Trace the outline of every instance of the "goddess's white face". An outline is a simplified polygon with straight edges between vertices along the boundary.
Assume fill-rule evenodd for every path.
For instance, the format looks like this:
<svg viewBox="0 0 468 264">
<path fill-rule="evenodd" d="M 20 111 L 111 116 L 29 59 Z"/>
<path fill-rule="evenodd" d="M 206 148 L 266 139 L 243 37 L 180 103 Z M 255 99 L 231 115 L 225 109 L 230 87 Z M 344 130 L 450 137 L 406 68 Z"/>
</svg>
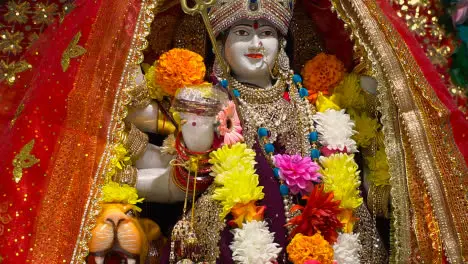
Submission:
<svg viewBox="0 0 468 264">
<path fill-rule="evenodd" d="M 268 22 L 264 20 L 255 21 L 244 19 L 233 25 L 230 29 L 224 47 L 224 58 L 229 65 L 234 75 L 240 79 L 248 81 L 249 79 L 268 76 L 278 54 L 279 46 L 278 34 L 275 28 Z"/>
</svg>

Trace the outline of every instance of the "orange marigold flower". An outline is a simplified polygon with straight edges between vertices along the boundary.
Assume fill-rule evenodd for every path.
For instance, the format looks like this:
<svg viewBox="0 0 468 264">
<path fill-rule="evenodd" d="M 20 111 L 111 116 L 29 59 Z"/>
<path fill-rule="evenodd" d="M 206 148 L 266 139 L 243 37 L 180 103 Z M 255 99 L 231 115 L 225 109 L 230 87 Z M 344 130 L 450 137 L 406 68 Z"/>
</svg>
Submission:
<svg viewBox="0 0 468 264">
<path fill-rule="evenodd" d="M 303 79 L 303 83 L 304 87 L 308 89 L 309 93 L 308 98 L 310 102 L 314 103 L 320 91 L 325 95 L 331 94 L 333 88 L 344 78 L 345 71 L 344 64 L 338 59 L 333 55 L 328 55 L 324 53 L 320 53 L 311 60 L 307 61 L 301 72 Z"/>
<path fill-rule="evenodd" d="M 320 233 L 316 233 L 315 235 L 311 236 L 305 236 L 301 234 L 296 234 L 287 247 L 287 252 L 290 260 L 295 264 L 302 264 L 309 260 L 314 260 L 318 261 L 322 264 L 332 264 L 334 258 L 333 249 L 331 245 L 322 237 Z"/>
<path fill-rule="evenodd" d="M 176 93 L 177 89 L 190 85 L 197 85 L 203 83 L 206 70 L 205 65 L 203 61 L 203 57 L 196 53 L 185 49 L 175 48 L 161 55 L 159 59 L 156 63 L 154 80 L 155 84 L 160 87 L 163 91 L 172 96 Z"/>
</svg>

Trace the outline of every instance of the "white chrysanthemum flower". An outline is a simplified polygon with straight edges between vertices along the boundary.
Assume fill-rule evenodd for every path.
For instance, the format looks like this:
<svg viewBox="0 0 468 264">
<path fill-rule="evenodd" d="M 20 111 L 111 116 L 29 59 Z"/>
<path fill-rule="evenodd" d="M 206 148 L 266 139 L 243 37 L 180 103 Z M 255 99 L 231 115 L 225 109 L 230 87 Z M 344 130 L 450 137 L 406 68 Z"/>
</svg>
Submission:
<svg viewBox="0 0 468 264">
<path fill-rule="evenodd" d="M 277 243 L 274 243 L 274 233 L 270 232 L 265 221 L 255 221 L 244 223 L 242 228 L 237 228 L 232 231 L 234 238 L 230 246 L 233 253 L 233 260 L 239 263 L 248 264 L 269 264 L 276 259 L 281 251 L 281 249 Z"/>
<path fill-rule="evenodd" d="M 337 242 L 333 245 L 334 253 L 334 260 L 339 264 L 353 264 L 360 263 L 359 253 L 362 247 L 359 240 L 359 234 L 347 233 L 340 233 L 337 239 Z"/>
<path fill-rule="evenodd" d="M 355 125 L 348 114 L 346 114 L 344 109 L 338 111 L 333 109 L 329 109 L 324 112 L 319 112 L 314 115 L 313 119 L 317 124 L 316 129 L 319 134 L 319 142 L 324 146 L 331 150 L 336 150 L 343 151 L 346 146 L 347 153 L 352 153 L 357 152 L 356 142 L 350 137 L 356 133 L 353 129 Z"/>
</svg>

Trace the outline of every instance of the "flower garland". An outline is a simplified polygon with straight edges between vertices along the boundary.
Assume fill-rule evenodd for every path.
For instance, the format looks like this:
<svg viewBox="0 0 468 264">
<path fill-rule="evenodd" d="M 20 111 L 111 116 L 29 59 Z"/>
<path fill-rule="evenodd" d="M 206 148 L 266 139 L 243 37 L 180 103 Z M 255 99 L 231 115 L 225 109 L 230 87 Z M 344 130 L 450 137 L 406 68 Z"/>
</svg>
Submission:
<svg viewBox="0 0 468 264">
<path fill-rule="evenodd" d="M 356 133 L 355 124 L 349 115 L 334 102 L 325 97 L 317 90 L 317 102 L 322 104 L 323 111 L 314 114 L 310 112 L 309 99 L 309 90 L 302 86 L 302 78 L 298 75 L 292 75 L 288 94 L 288 98 L 306 112 L 306 117 L 311 116 L 316 126 L 309 126 L 310 156 L 275 154 L 275 146 L 269 140 L 269 128 L 262 127 L 258 128 L 258 138 L 265 155 L 272 163 L 274 176 L 280 181 L 280 192 L 285 203 L 285 209 L 290 207 L 291 195 L 302 194 L 306 205 L 297 204 L 291 207 L 290 212 L 285 212 L 292 240 L 287 249 L 290 260 L 297 264 L 305 261 L 321 261 L 325 263 L 333 263 L 333 246 L 342 232 L 352 232 L 353 225 L 356 220 L 352 211 L 363 203 L 359 193 L 358 188 L 360 184 L 357 165 L 354 161 L 354 156 L 347 153 L 357 152 L 357 142 L 352 138 Z M 229 223 L 243 229 L 244 222 L 261 221 L 265 208 L 259 208 L 255 205 L 258 200 L 263 198 L 263 193 L 258 192 L 258 178 L 253 167 L 255 163 L 249 162 L 242 164 L 239 160 L 248 159 L 249 155 L 243 155 L 245 149 L 239 149 L 230 153 L 231 148 L 226 147 L 218 152 L 214 152 L 213 156 L 219 156 L 224 158 L 213 159 L 213 169 L 216 183 L 221 185 L 215 190 L 214 199 L 220 201 L 223 206 L 222 218 L 230 213 L 235 219 Z M 248 259 L 245 252 L 252 252 L 241 245 L 251 244 L 253 237 L 248 240 L 236 241 L 230 246 L 234 253 L 233 258 L 240 259 Z M 299 247 L 298 241 L 316 241 L 321 237 L 320 247 L 308 253 L 293 249 Z M 321 254 L 324 249 L 327 253 L 326 258 Z M 232 165 L 239 163 L 241 170 Z M 354 243 L 357 252 L 360 244 Z M 236 229 L 235 234 L 243 231 Z M 232 157 L 232 161 L 225 157 Z M 335 85 L 330 82 L 330 86 Z"/>
<path fill-rule="evenodd" d="M 281 250 L 278 244 L 274 242 L 274 234 L 268 230 L 267 224 L 263 219 L 263 214 L 265 207 L 256 205 L 257 201 L 264 198 L 263 187 L 258 185 L 259 183 L 258 176 L 255 172 L 255 152 L 247 147 L 245 143 L 237 143 L 231 146 L 225 145 L 217 150 L 210 153 L 210 163 L 213 164 L 212 169 L 215 182 L 218 186 L 214 189 L 213 199 L 219 201 L 224 208 L 219 217 L 223 218 L 230 213 L 234 219 L 230 221 L 230 225 L 236 227 L 232 232 L 235 235 L 230 247 L 233 253 L 233 259 L 242 263 L 254 263 L 269 264 L 277 258 Z"/>
<path fill-rule="evenodd" d="M 333 56 L 322 54 L 307 64 L 303 71 L 305 79 L 303 88 L 301 76 L 290 74 L 286 82 L 289 86 L 286 97 L 301 110 L 298 118 L 307 124 L 304 128 L 310 144 L 310 156 L 279 154 L 275 152 L 274 142 L 269 142 L 270 131 L 265 127 L 257 128 L 258 139 L 266 158 L 271 162 L 273 173 L 280 183 L 279 191 L 283 198 L 285 208 L 290 208 L 286 215 L 291 240 L 287 248 L 290 260 L 294 263 L 350 263 L 359 261 L 359 252 L 361 248 L 358 238 L 359 234 L 352 233 L 355 220 L 354 210 L 363 203 L 358 188 L 360 184 L 358 167 L 354 160 L 354 154 L 358 147 L 367 148 L 377 139 L 381 128 L 377 120 L 365 114 L 366 104 L 360 88 L 358 75 L 345 74 L 343 64 Z M 271 263 L 276 261 L 281 250 L 278 244 L 274 242 L 274 233 L 269 231 L 268 226 L 263 217 L 266 206 L 258 206 L 258 202 L 264 198 L 263 187 L 259 185 L 259 177 L 254 169 L 256 152 L 243 143 L 242 128 L 233 102 L 229 101 L 217 117 L 218 124 L 217 131 L 223 138 L 224 145 L 209 154 L 215 187 L 212 197 L 223 206 L 219 217 L 223 219 L 229 215 L 233 218 L 228 223 L 233 229 L 234 238 L 230 246 L 233 253 L 233 260 L 243 263 Z M 370 163 L 376 179 L 382 177 L 385 166 L 377 160 Z M 164 57 L 159 66 L 154 68 L 155 74 L 154 79 L 159 81 L 158 85 L 162 88 L 163 81 L 155 76 L 165 71 Z M 304 203 L 292 205 L 293 195 L 302 195 Z M 318 112 L 314 113 L 308 101 L 314 102 Z M 169 94 L 171 90 L 169 86 L 162 90 Z M 223 87 L 227 87 L 226 80 L 222 80 Z M 378 180 L 385 183 L 385 179 Z"/>
</svg>

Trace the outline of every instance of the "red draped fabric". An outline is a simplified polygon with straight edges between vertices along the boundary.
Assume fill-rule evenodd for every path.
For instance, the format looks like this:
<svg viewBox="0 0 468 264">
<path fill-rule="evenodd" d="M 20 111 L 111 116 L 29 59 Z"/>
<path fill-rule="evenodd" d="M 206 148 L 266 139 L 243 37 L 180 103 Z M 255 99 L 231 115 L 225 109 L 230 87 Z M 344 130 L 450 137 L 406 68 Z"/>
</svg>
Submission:
<svg viewBox="0 0 468 264">
<path fill-rule="evenodd" d="M 302 0 L 303 4 L 314 24 L 317 32 L 323 41 L 325 49 L 327 53 L 336 55 L 344 64 L 348 71 L 351 71 L 353 66 L 353 43 L 349 37 L 349 33 L 345 31 L 343 21 L 337 18 L 337 15 L 331 11 L 331 2 L 328 0 Z"/>
<path fill-rule="evenodd" d="M 139 0 L 129 1 L 99 0 L 90 1 L 75 1 L 76 8 L 60 23 L 55 20 L 25 55 L 25 59 L 31 64 L 31 68 L 19 74 L 13 86 L 2 83 L 0 87 L 0 209 L 0 263 L 56 263 L 69 262 L 72 256 L 94 175 L 106 142 L 106 138 L 115 98 L 125 63 L 140 7 Z M 24 154 L 33 155 L 39 162 L 27 165 L 27 158 Z M 70 66 L 62 67 L 68 57 Z M 19 177 L 16 182 L 13 175 L 14 170 Z M 24 147 L 32 144 L 32 150 Z M 87 52 L 76 52 L 83 49 Z"/>
<path fill-rule="evenodd" d="M 466 163 L 468 164 L 468 120 L 465 119 L 464 115 L 457 107 L 450 95 L 448 89 L 441 79 L 436 69 L 427 57 L 412 33 L 408 29 L 401 19 L 397 15 L 395 11 L 386 0 L 378 0 L 377 2 L 383 12 L 406 43 L 428 82 L 434 90 L 440 100 L 450 112 L 450 123 L 455 141 L 460 151 L 463 155 Z"/>
</svg>

